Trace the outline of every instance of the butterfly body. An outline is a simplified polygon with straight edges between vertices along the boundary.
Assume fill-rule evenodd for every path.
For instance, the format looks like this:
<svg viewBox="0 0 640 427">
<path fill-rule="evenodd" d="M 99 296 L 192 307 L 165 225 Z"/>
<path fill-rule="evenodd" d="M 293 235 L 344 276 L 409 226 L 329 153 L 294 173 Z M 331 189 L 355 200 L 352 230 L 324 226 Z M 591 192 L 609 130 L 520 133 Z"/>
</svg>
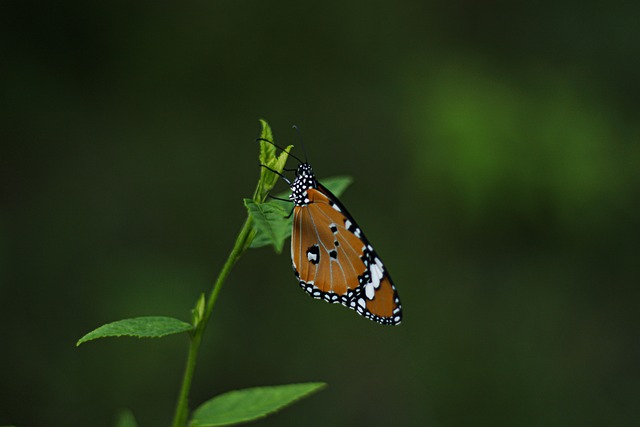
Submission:
<svg viewBox="0 0 640 427">
<path fill-rule="evenodd" d="M 317 181 L 310 165 L 305 162 L 298 166 L 295 180 L 290 185 L 292 192 L 289 198 L 294 204 L 291 249 L 293 268 L 300 285 L 311 297 L 333 303 L 339 303 L 352 309 L 362 316 L 382 324 L 397 325 L 402 321 L 402 311 L 397 291 L 384 265 L 353 218 L 335 196 Z"/>
</svg>

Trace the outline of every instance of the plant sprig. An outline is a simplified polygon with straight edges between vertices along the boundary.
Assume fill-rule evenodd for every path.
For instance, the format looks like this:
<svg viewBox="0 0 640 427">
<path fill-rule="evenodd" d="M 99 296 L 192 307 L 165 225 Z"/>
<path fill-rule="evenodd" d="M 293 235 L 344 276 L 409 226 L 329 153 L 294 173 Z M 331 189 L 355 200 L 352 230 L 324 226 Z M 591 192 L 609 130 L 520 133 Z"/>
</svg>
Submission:
<svg viewBox="0 0 640 427">
<path fill-rule="evenodd" d="M 104 325 L 88 333 L 78 340 L 77 345 L 99 338 L 127 336 L 142 338 L 160 337 L 180 333 L 187 333 L 190 339 L 186 364 L 173 418 L 173 427 L 185 427 L 191 414 L 190 427 L 200 427 L 230 425 L 249 421 L 269 415 L 323 388 L 327 384 L 318 382 L 254 388 L 233 391 L 216 397 L 202 404 L 190 414 L 189 407 L 189 395 L 202 338 L 223 285 L 235 264 L 247 249 L 271 245 L 277 253 L 281 253 L 284 242 L 291 232 L 291 218 L 286 218 L 292 205 L 279 200 L 267 200 L 268 195 L 278 181 L 278 173 L 282 173 L 292 145 L 287 146 L 280 154 L 275 146 L 265 141 L 274 141 L 272 132 L 266 121 L 260 120 L 262 127 L 259 158 L 262 165 L 258 182 L 252 198 L 243 200 L 248 214 L 229 255 L 207 297 L 202 293 L 192 310 L 191 323 L 165 316 L 141 317 L 121 320 Z M 339 195 L 351 182 L 350 177 L 337 177 L 322 182 L 335 194 Z M 118 427 L 135 426 L 135 420 L 131 412 L 123 412 L 119 418 Z"/>
</svg>

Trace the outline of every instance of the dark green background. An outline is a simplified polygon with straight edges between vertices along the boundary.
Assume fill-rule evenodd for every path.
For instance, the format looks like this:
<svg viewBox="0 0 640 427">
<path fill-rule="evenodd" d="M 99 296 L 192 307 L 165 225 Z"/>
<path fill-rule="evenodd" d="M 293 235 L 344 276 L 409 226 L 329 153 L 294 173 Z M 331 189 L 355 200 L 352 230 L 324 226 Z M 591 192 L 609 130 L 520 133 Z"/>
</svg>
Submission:
<svg viewBox="0 0 640 427">
<path fill-rule="evenodd" d="M 92 5 L 81 2 L 3 2 L 0 7 L 0 318 L 1 324 L 0 423 L 34 426 L 110 426 L 118 408 L 131 407 L 142 427 L 169 425 L 185 357 L 187 340 L 182 336 L 156 340 L 105 340 L 74 347 L 79 336 L 108 321 L 142 315 L 167 315 L 186 319 L 199 293 L 208 291 L 246 216 L 241 198 L 251 195 L 259 173 L 257 155 L 258 117 L 268 119 L 280 144 L 299 143 L 290 125 L 300 125 L 310 160 L 320 177 L 349 173 L 356 181 L 342 198 L 374 244 L 394 277 L 406 313 L 401 327 L 381 327 L 343 308 L 311 300 L 296 285 L 287 254 L 278 256 L 268 249 L 252 250 L 242 258 L 223 289 L 199 361 L 192 397 L 193 405 L 230 389 L 305 381 L 327 380 L 330 388 L 259 425 L 352 426 L 624 426 L 640 424 L 638 310 L 640 203 L 640 40 L 638 3 L 462 1 L 377 1 L 221 1 L 167 6 L 132 2 Z"/>
</svg>

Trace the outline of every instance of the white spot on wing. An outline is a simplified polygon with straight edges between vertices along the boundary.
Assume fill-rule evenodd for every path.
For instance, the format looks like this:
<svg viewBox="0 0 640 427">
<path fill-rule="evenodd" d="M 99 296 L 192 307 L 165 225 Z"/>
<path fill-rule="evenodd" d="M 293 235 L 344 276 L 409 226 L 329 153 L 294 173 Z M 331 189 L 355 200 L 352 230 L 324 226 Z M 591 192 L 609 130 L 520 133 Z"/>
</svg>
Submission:
<svg viewBox="0 0 640 427">
<path fill-rule="evenodd" d="M 372 300 L 374 298 L 375 294 L 375 290 L 374 285 L 373 283 L 368 283 L 370 284 L 365 285 L 365 291 L 366 297 L 370 300 Z"/>
<path fill-rule="evenodd" d="M 371 265 L 371 282 L 376 289 L 380 286 L 380 282 L 383 276 L 383 273 L 381 268 L 378 263 Z"/>
</svg>

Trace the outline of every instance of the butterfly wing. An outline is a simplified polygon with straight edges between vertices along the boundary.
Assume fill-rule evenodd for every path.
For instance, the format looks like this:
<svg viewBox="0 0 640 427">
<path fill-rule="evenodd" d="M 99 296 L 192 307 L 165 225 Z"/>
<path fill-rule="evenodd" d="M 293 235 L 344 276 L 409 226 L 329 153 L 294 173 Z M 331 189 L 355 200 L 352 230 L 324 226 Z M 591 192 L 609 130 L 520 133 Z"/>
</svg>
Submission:
<svg viewBox="0 0 640 427">
<path fill-rule="evenodd" d="M 360 314 L 379 323 L 395 325 L 401 323 L 402 315 L 400 301 L 394 285 L 384 265 L 352 217 L 334 195 L 319 183 L 317 188 L 309 188 L 306 193 L 310 203 L 302 206 L 295 206 L 291 243 L 292 259 L 294 270 L 302 288 L 314 298 L 341 304 L 353 309 Z"/>
</svg>

